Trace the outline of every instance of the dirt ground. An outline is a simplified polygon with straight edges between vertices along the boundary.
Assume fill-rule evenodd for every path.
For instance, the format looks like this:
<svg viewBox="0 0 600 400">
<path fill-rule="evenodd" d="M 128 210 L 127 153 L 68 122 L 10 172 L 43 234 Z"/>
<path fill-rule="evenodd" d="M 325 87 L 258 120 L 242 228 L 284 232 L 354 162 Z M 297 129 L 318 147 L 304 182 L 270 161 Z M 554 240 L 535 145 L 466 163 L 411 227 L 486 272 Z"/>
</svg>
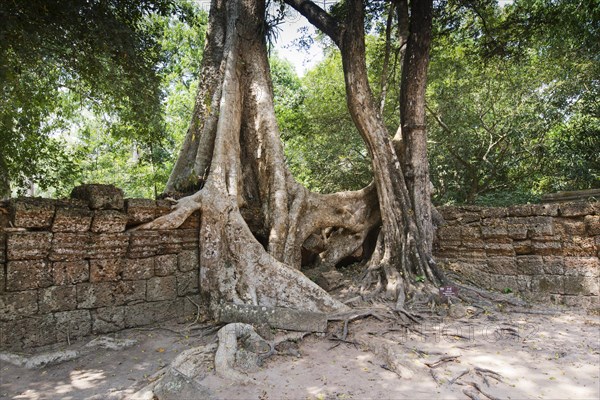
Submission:
<svg viewBox="0 0 600 400">
<path fill-rule="evenodd" d="M 343 335 L 343 323 L 330 323 L 329 334 L 309 335 L 296 344 L 291 343 L 285 355 L 270 356 L 258 371 L 248 374 L 254 383 L 242 385 L 223 380 L 213 373 L 211 362 L 205 363 L 206 375 L 201 382 L 218 399 L 433 399 L 503 398 L 509 399 L 600 399 L 600 317 L 570 309 L 563 309 L 550 314 L 503 312 L 484 312 L 455 319 L 433 315 L 408 328 L 397 320 L 368 317 L 349 323 L 346 341 L 337 340 Z M 37 369 L 26 369 L 3 362 L 0 366 L 0 398 L 5 399 L 125 399 L 155 379 L 159 371 L 184 350 L 199 346 L 211 346 L 216 342 L 215 329 L 194 329 L 179 333 L 183 326 L 168 324 L 159 327 L 124 331 L 111 336 L 120 339 L 135 339 L 136 345 L 117 351 L 99 349 L 73 360 Z M 74 343 L 70 348 L 80 348 L 84 343 Z"/>
</svg>

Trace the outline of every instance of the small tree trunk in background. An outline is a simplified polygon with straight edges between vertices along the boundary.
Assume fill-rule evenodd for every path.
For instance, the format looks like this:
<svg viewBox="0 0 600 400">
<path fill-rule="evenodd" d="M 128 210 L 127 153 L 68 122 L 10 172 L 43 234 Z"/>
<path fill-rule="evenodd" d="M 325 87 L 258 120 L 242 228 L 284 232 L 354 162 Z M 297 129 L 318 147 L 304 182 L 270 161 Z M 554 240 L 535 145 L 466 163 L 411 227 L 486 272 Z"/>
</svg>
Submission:
<svg viewBox="0 0 600 400">
<path fill-rule="evenodd" d="M 11 191 L 9 173 L 7 164 L 3 154 L 0 151 L 0 200 L 5 200 L 11 198 Z"/>
</svg>

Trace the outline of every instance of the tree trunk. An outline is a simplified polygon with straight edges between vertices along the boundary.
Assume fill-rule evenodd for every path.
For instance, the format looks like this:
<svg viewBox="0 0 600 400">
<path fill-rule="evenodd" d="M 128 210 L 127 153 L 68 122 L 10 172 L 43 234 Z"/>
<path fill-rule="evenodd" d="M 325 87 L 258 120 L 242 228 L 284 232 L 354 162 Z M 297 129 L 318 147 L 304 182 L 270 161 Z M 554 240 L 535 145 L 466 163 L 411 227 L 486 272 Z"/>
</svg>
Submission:
<svg viewBox="0 0 600 400">
<path fill-rule="evenodd" d="M 431 256 L 433 237 L 431 194 L 431 184 L 429 178 L 429 168 L 427 154 L 427 135 L 425 123 L 425 95 L 431 38 L 432 20 L 432 0 L 413 0 L 410 5 L 411 14 L 409 28 L 409 34 L 402 72 L 401 93 L 400 106 L 402 146 L 403 153 L 402 157 L 406 180 L 414 208 L 415 216 L 428 256 Z"/>
<path fill-rule="evenodd" d="M 313 193 L 296 183 L 287 168 L 274 112 L 272 86 L 265 43 L 264 0 L 212 0 L 202 77 L 192 122 L 167 188 L 171 192 L 197 187 L 196 192 L 179 200 L 171 213 L 145 225 L 141 229 L 165 229 L 177 227 L 195 210 L 201 210 L 200 244 L 201 291 L 211 306 L 223 301 L 327 311 L 346 308 L 299 272 L 303 243 L 328 231 L 336 232 L 325 240 L 321 255 L 323 262 L 332 265 L 356 251 L 369 233 L 381 222 L 382 227 L 376 250 L 366 272 L 365 289 L 377 280 L 380 288 L 402 308 L 406 296 L 427 285 L 417 282 L 416 276 L 423 276 L 428 284 L 439 283 L 440 277 L 421 239 L 400 163 L 369 88 L 366 72 L 362 2 L 348 1 L 349 12 L 343 26 L 309 0 L 287 1 L 332 38 L 342 51 L 349 110 L 372 156 L 375 183 L 361 190 L 324 195 Z"/>
<path fill-rule="evenodd" d="M 9 199 L 11 196 L 10 180 L 9 175 L 8 166 L 5 159 L 4 155 L 0 151 L 0 201 Z"/>
</svg>

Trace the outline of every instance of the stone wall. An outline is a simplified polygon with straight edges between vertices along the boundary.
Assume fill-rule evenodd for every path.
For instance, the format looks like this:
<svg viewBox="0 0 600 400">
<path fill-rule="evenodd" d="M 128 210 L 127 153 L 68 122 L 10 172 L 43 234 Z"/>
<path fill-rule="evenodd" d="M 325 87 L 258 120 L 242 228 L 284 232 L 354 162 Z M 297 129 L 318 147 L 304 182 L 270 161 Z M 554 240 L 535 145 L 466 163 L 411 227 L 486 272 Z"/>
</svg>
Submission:
<svg viewBox="0 0 600 400">
<path fill-rule="evenodd" d="M 101 334 L 154 323 L 176 317 L 182 319 L 195 315 L 197 308 L 191 301 L 198 302 L 198 237 L 199 215 L 193 215 L 178 230 L 164 231 L 125 231 L 129 228 L 168 213 L 170 206 L 168 202 L 143 199 L 123 199 L 122 192 L 111 186 L 91 185 L 76 188 L 70 200 L 15 199 L 0 205 L 0 349 L 16 350 L 29 347 L 69 341 L 91 334 Z"/>
<path fill-rule="evenodd" d="M 505 208 L 459 207 L 441 207 L 440 211 L 447 223 L 438 229 L 435 250 L 436 259 L 446 268 L 460 273 L 467 280 L 481 287 L 514 292 L 526 298 L 588 308 L 597 308 L 600 304 L 599 298 L 600 202 L 573 202 L 567 203 L 516 206 Z"/>
</svg>

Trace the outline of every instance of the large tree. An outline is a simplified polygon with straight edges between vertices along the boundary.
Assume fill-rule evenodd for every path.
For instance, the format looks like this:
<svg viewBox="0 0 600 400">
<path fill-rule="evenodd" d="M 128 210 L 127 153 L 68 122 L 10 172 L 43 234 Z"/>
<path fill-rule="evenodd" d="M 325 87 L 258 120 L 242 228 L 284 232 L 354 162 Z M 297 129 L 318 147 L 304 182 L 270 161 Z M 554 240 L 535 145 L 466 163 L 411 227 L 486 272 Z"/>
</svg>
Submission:
<svg viewBox="0 0 600 400">
<path fill-rule="evenodd" d="M 430 0 L 411 2 L 409 33 L 403 88 L 411 95 L 402 96 L 403 144 L 404 154 L 398 154 L 369 85 L 365 60 L 365 4 L 358 0 L 341 1 L 335 14 L 327 12 L 311 1 L 285 0 L 334 42 L 342 56 L 348 110 L 369 152 L 373 171 L 373 183 L 361 190 L 323 195 L 310 192 L 295 181 L 286 166 L 273 104 L 272 86 L 267 56 L 264 0 L 212 0 L 202 67 L 202 75 L 191 124 L 167 186 L 167 192 L 194 192 L 179 199 L 171 213 L 146 225 L 146 229 L 178 227 L 193 211 L 201 210 L 200 240 L 201 290 L 211 304 L 228 301 L 328 311 L 345 307 L 299 272 L 302 246 L 317 242 L 322 257 L 327 257 L 332 263 L 352 253 L 361 246 L 370 232 L 380 227 L 376 246 L 367 264 L 363 286 L 366 295 L 382 295 L 396 302 L 396 308 L 402 309 L 407 298 L 432 288 L 443 280 L 431 256 L 430 245 L 431 216 L 425 210 L 429 203 L 428 190 L 422 188 L 423 181 L 429 186 L 424 149 L 424 94 L 432 4 Z M 406 179 L 403 171 L 406 166 L 412 170 Z"/>
</svg>

